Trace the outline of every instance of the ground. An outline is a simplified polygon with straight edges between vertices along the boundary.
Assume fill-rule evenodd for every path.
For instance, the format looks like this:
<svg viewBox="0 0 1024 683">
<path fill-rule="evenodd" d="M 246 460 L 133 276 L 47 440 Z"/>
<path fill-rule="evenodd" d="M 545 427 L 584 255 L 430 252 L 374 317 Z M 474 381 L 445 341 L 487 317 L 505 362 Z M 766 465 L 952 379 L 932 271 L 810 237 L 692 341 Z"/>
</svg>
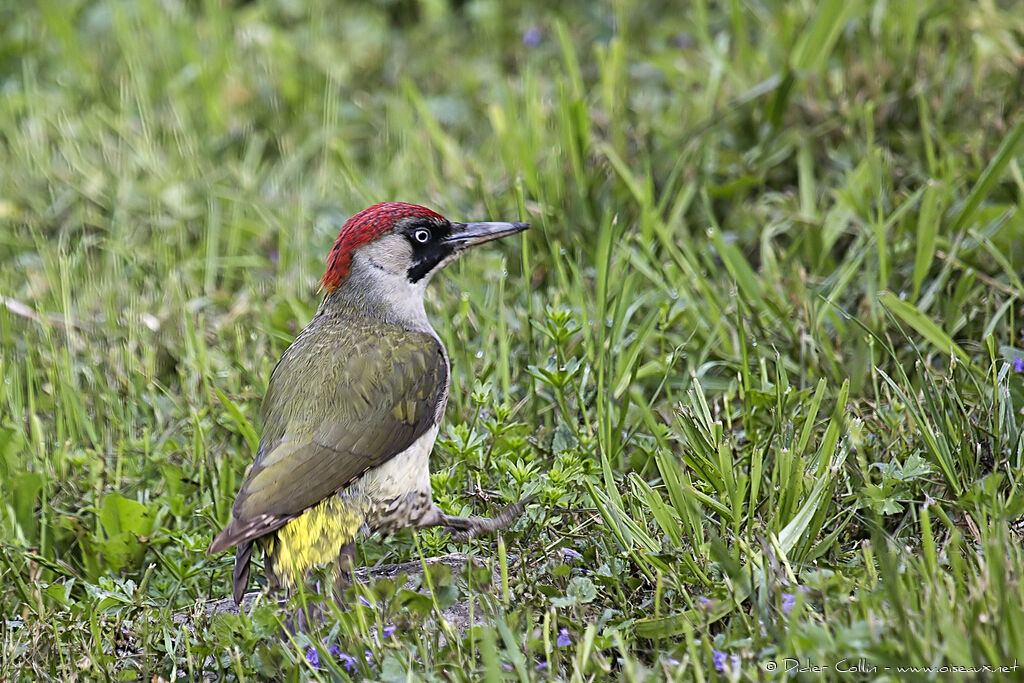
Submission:
<svg viewBox="0 0 1024 683">
<path fill-rule="evenodd" d="M 1024 6 L 1012 0 L 649 2 L 502 3 L 495 0 L 398 0 L 344 4 L 320 0 L 46 0 L 29 7 L 0 5 L 0 609 L 0 679 L 359 679 L 770 680 L 790 677 L 906 679 L 899 667 L 1013 667 L 1024 648 L 1024 558 L 1021 547 L 1024 379 L 1024 170 Z M 433 458 L 435 499 L 450 514 L 490 514 L 528 494 L 538 499 L 504 534 L 458 544 L 436 530 L 361 543 L 360 563 L 384 566 L 461 551 L 479 558 L 478 572 L 431 570 L 422 578 L 371 581 L 308 633 L 282 637 L 283 610 L 264 598 L 251 614 L 206 616 L 206 606 L 229 595 L 232 556 L 204 554 L 227 515 L 260 432 L 259 402 L 276 359 L 316 308 L 325 254 L 345 217 L 383 199 L 422 203 L 456 220 L 529 220 L 531 231 L 474 252 L 432 283 L 427 308 L 452 357 L 452 396 Z M 443 609 L 471 598 L 473 629 L 438 625 Z"/>
</svg>

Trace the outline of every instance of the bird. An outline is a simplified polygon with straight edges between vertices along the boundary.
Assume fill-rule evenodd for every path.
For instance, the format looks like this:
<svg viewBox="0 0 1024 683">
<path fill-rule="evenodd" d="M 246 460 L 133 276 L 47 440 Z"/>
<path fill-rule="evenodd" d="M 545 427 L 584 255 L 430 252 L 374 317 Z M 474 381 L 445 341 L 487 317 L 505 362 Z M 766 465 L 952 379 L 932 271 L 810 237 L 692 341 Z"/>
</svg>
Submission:
<svg viewBox="0 0 1024 683">
<path fill-rule="evenodd" d="M 317 568 L 333 565 L 335 599 L 350 581 L 359 533 L 391 534 L 401 528 L 442 526 L 459 539 L 499 530 L 523 514 L 524 500 L 492 517 L 458 517 L 445 514 L 432 500 L 429 459 L 448 400 L 450 368 L 447 349 L 429 322 L 424 305 L 424 291 L 433 276 L 472 247 L 528 229 L 528 222 L 454 222 L 423 206 L 402 202 L 383 202 L 359 211 L 343 224 L 329 253 L 321 286 L 324 296 L 314 316 L 282 355 L 270 377 L 262 405 L 263 428 L 255 459 L 233 502 L 230 521 L 210 543 L 209 556 L 236 547 L 231 595 L 239 605 L 249 584 L 254 544 L 262 549 L 267 589 L 291 591 Z"/>
</svg>

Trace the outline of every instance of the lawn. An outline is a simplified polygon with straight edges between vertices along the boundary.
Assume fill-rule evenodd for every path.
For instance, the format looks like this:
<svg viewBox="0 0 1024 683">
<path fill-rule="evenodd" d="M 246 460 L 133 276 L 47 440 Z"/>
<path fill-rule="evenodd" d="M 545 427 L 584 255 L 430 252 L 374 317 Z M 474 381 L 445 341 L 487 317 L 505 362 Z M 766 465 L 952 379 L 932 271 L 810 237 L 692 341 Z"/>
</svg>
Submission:
<svg viewBox="0 0 1024 683">
<path fill-rule="evenodd" d="M 583 2 L 256 0 L 46 0 L 0 4 L 0 678 L 7 680 L 347 680 L 735 680 L 908 678 L 900 667 L 932 667 L 920 677 L 999 666 L 1023 678 L 1024 627 L 1024 6 L 1012 0 Z M 426 307 L 452 358 L 452 395 L 432 458 L 434 499 L 449 514 L 489 514 L 533 494 L 527 513 L 502 534 L 460 543 L 435 530 L 364 540 L 359 563 L 384 566 L 458 552 L 477 556 L 480 571 L 428 571 L 419 594 L 398 580 L 360 583 L 350 604 L 303 633 L 282 634 L 285 609 L 262 597 L 251 614 L 207 616 L 203 607 L 230 595 L 232 554 L 205 555 L 225 521 L 261 431 L 260 402 L 275 361 L 316 310 L 326 253 L 347 216 L 384 199 L 423 203 L 453 219 L 530 221 L 532 230 L 473 252 L 432 282 Z M 467 600 L 476 625 L 465 632 L 439 619 L 442 609 Z"/>
</svg>

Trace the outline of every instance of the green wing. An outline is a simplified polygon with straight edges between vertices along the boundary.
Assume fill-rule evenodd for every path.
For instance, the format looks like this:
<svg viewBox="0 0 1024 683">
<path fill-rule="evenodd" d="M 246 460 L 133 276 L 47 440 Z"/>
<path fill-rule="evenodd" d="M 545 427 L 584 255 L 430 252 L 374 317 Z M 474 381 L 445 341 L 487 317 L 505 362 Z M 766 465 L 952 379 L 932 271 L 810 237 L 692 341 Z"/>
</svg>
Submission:
<svg viewBox="0 0 1024 683">
<path fill-rule="evenodd" d="M 280 360 L 271 377 L 263 406 L 264 428 L 255 462 L 234 503 L 232 523 L 216 538 L 211 553 L 271 532 L 308 508 L 344 488 L 371 467 L 377 466 L 403 451 L 433 425 L 440 403 L 445 400 L 448 377 L 447 361 L 440 343 L 429 334 L 402 330 L 369 318 L 326 326 L 319 316 L 299 335 Z"/>
</svg>

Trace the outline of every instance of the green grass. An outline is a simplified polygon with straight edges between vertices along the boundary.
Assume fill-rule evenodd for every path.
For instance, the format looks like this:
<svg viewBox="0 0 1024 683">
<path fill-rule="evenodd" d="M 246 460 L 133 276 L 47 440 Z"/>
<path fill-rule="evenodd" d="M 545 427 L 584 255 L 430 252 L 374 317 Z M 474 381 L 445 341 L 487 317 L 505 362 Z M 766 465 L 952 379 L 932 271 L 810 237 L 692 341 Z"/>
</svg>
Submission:
<svg viewBox="0 0 1024 683">
<path fill-rule="evenodd" d="M 1024 352 L 1024 116 L 1022 7 L 1015 2 L 788 2 L 586 3 L 412 2 L 199 2 L 43 0 L 34 7 L 0 6 L 0 607 L 0 679 L 345 678 L 331 644 L 358 657 L 356 676 L 410 680 L 770 680 L 795 661 L 825 680 L 863 660 L 860 678 L 906 679 L 895 666 L 1012 667 L 1023 648 L 1024 376 L 1013 364 Z M 471 578 L 432 573 L 433 599 L 376 584 L 379 606 L 335 613 L 309 635 L 282 641 L 278 610 L 265 604 L 250 616 L 201 618 L 188 630 L 172 619 L 229 594 L 231 557 L 204 554 L 227 514 L 259 433 L 259 402 L 276 359 L 315 309 L 323 260 L 341 221 L 370 203 L 390 199 L 421 202 L 459 220 L 530 220 L 532 231 L 470 255 L 434 282 L 427 307 L 452 357 L 452 395 L 434 460 L 435 499 L 450 513 L 489 514 L 529 493 L 539 501 L 504 535 L 456 545 L 436 530 L 365 542 L 361 562 L 390 563 L 461 550 L 498 565 L 502 585 L 480 589 Z M 468 594 L 485 624 L 464 635 L 421 625 L 438 609 Z M 308 647 L 319 647 L 320 671 L 307 664 Z"/>
</svg>

